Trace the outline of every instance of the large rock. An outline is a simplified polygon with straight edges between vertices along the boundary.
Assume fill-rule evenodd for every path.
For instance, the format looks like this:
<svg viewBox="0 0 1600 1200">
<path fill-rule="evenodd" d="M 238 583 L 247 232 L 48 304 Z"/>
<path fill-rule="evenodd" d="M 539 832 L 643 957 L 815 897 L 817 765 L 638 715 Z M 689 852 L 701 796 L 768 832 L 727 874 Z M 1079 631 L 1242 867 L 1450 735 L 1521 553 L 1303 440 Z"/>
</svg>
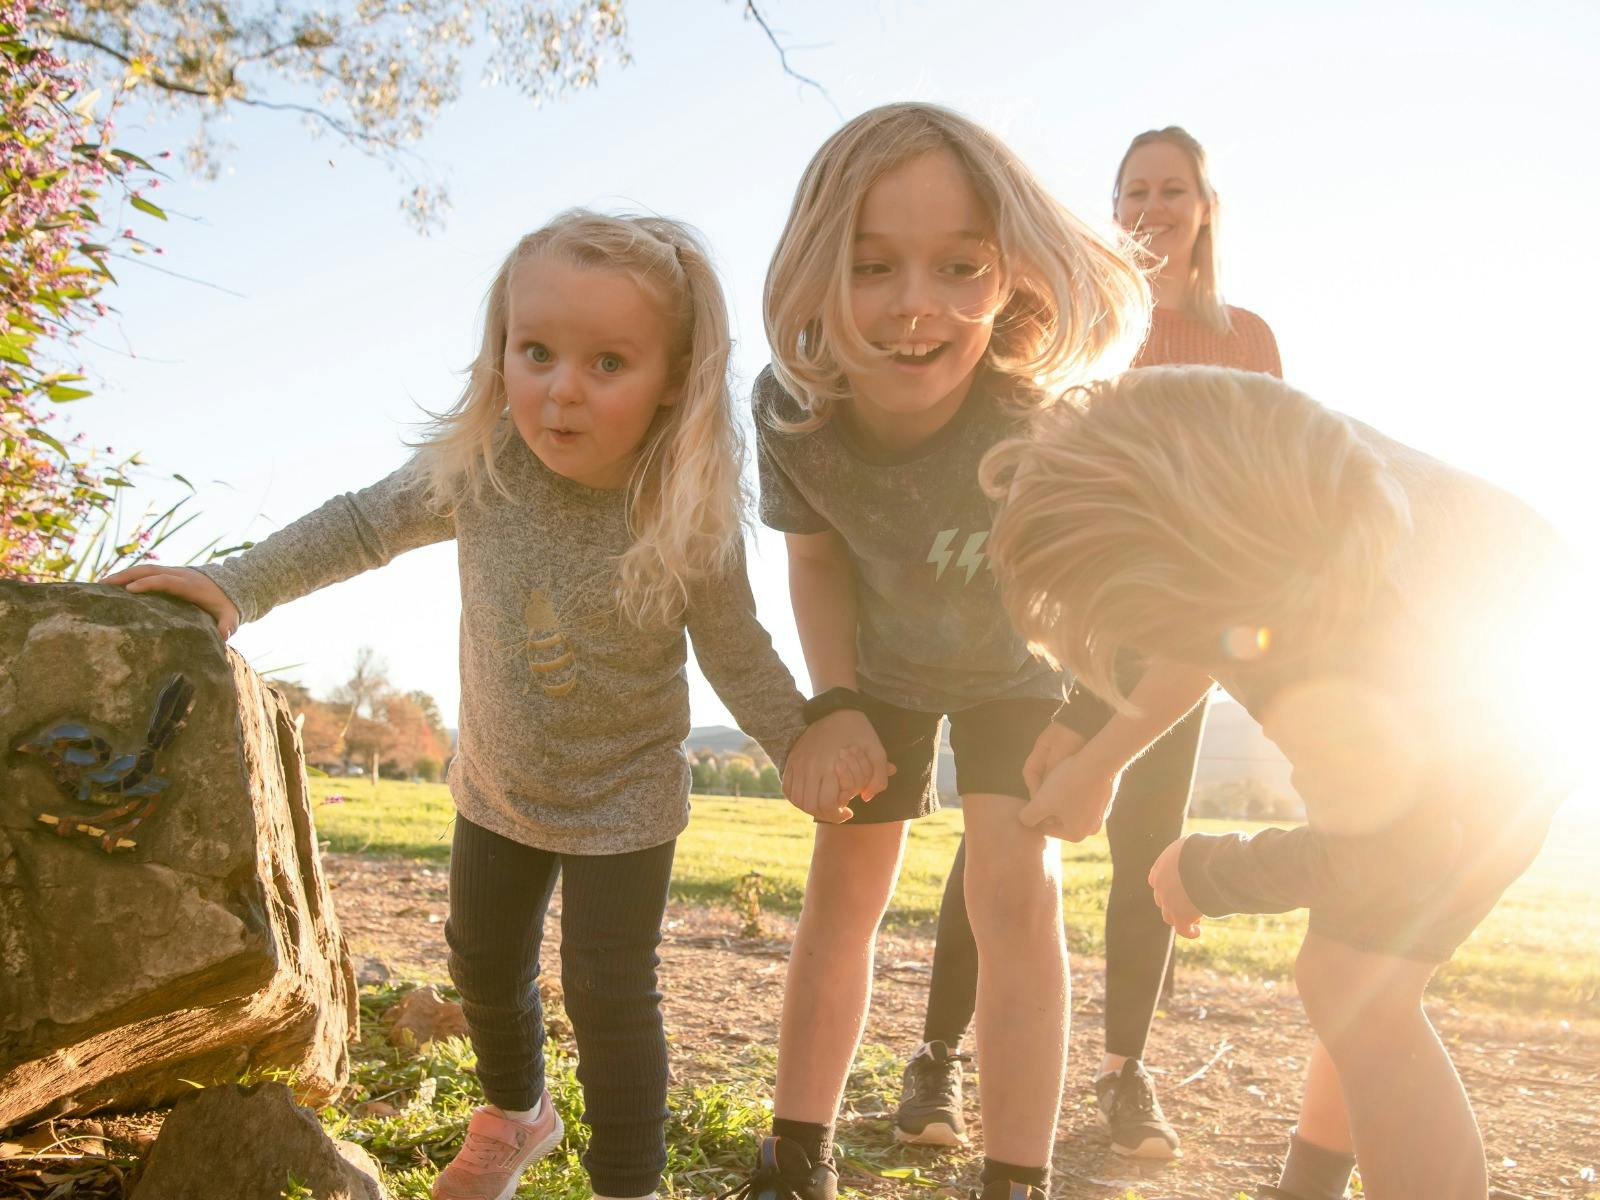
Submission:
<svg viewBox="0 0 1600 1200">
<path fill-rule="evenodd" d="M 0 963 L 0 1129 L 48 1114 L 156 1106 L 193 1090 L 191 1084 L 236 1079 L 249 1068 L 288 1068 L 311 1103 L 333 1098 L 348 1077 L 346 1043 L 358 1020 L 352 970 L 320 868 L 297 730 L 283 701 L 235 653 L 225 650 L 206 615 L 183 603 L 95 585 L 30 585 L 0 580 Z M 193 686 L 193 711 L 168 744 L 136 765 L 140 753 L 163 684 L 181 673 Z M 154 808 L 134 827 L 115 815 L 129 795 Z M 110 791 L 148 775 L 127 797 Z"/>
<path fill-rule="evenodd" d="M 227 1086 L 209 1088 L 180 1099 L 165 1120 L 159 1138 L 142 1165 L 133 1200 L 283 1200 L 291 1177 L 317 1200 L 385 1200 L 378 1165 L 365 1150 L 349 1142 L 331 1140 L 310 1111 L 297 1106 L 285 1085 L 270 1081 L 253 1087 Z"/>
</svg>

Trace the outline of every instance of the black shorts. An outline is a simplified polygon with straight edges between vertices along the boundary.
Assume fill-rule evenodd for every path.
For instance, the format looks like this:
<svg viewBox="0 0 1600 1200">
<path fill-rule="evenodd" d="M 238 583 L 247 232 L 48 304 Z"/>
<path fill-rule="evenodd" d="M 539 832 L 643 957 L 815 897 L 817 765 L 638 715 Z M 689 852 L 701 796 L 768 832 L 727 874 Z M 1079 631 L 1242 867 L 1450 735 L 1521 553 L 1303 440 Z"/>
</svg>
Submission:
<svg viewBox="0 0 1600 1200">
<path fill-rule="evenodd" d="M 1029 795 L 1021 770 L 1040 733 L 1048 726 L 1061 701 L 1055 698 L 993 700 L 949 715 L 951 748 L 956 762 L 958 792 L 962 795 L 999 794 L 1025 799 Z M 935 778 L 941 714 L 905 709 L 864 695 L 864 711 L 874 727 L 895 770 L 885 791 L 864 804 L 857 796 L 849 805 L 854 815 L 849 824 L 887 823 L 923 817 L 940 809 Z"/>
<path fill-rule="evenodd" d="M 1436 814 L 1435 823 L 1456 826 L 1458 848 L 1446 869 L 1428 873 L 1427 882 L 1418 881 L 1408 888 L 1391 888 L 1381 897 L 1358 892 L 1310 906 L 1309 931 L 1361 951 L 1434 964 L 1446 963 L 1495 907 L 1503 892 L 1529 868 L 1544 844 L 1555 805 L 1550 797 L 1518 801 L 1511 792 L 1502 792 L 1487 802 L 1456 799 L 1457 806 Z M 1426 808 L 1412 819 L 1429 819 Z"/>
</svg>

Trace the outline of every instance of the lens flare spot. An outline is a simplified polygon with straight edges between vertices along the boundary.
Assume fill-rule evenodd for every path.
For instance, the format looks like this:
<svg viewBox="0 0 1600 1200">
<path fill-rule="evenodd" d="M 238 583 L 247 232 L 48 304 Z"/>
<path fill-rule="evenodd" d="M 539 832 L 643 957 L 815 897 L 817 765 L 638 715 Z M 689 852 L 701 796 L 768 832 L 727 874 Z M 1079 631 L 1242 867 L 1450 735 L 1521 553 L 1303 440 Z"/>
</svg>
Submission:
<svg viewBox="0 0 1600 1200">
<path fill-rule="evenodd" d="M 1271 647 L 1271 630 L 1263 626 L 1236 625 L 1227 629 L 1222 635 L 1221 642 L 1223 653 L 1229 658 L 1236 661 L 1253 661 L 1262 658 Z"/>
</svg>

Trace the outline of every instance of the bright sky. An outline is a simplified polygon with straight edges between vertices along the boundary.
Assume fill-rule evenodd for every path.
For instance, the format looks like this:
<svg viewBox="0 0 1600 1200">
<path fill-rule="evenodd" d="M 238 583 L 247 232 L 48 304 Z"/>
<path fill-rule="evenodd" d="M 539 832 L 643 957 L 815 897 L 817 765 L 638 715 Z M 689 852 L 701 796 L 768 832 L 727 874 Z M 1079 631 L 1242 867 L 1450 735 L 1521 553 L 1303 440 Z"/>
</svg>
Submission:
<svg viewBox="0 0 1600 1200">
<path fill-rule="evenodd" d="M 1288 379 L 1323 401 L 1516 491 L 1553 519 L 1590 559 L 1600 558 L 1592 429 L 1594 288 L 1600 273 L 1594 116 L 1600 109 L 1600 8 L 1583 0 L 1523 4 L 1367 2 L 1325 6 L 1154 0 L 1125 5 L 1004 1 L 979 7 L 957 1 L 772 0 L 767 8 L 798 69 L 822 82 L 845 116 L 893 99 L 929 99 L 955 107 L 996 129 L 1085 219 L 1108 223 L 1111 174 L 1129 137 L 1149 127 L 1183 123 L 1207 145 L 1224 205 L 1224 284 L 1228 299 L 1264 314 L 1277 333 Z M 733 304 L 742 384 L 767 361 L 759 306 L 762 276 L 804 163 L 841 120 L 827 101 L 784 75 L 762 32 L 726 0 L 629 0 L 634 66 L 606 74 L 598 88 L 538 110 L 508 91 L 473 87 L 420 149 L 449 178 L 456 207 L 442 236 L 419 238 L 397 212 L 399 184 L 373 163 L 277 114 L 244 114 L 222 131 L 236 144 L 228 175 L 208 186 L 177 179 L 154 197 L 185 217 L 138 227 L 167 250 L 160 264 L 227 290 L 214 290 L 127 264 L 112 298 L 122 316 L 95 329 L 96 395 L 71 413 L 96 438 L 204 485 L 194 541 L 258 539 L 335 493 L 364 486 L 401 464 L 409 421 L 453 401 L 476 344 L 479 304 L 495 267 L 517 237 L 568 205 L 650 209 L 692 221 L 717 250 Z M 397 684 L 431 691 L 452 724 L 458 701 L 456 634 L 459 605 L 452 546 L 438 546 L 279 610 L 234 639 L 260 669 L 282 668 L 320 692 L 346 677 L 358 644 L 377 647 Z M 751 564 L 762 617 L 804 687 L 804 669 L 788 608 L 782 541 L 763 533 Z M 121 144 L 147 154 L 185 144 L 187 127 L 123 123 Z M 697 725 L 731 720 L 698 674 L 692 692 Z"/>
</svg>

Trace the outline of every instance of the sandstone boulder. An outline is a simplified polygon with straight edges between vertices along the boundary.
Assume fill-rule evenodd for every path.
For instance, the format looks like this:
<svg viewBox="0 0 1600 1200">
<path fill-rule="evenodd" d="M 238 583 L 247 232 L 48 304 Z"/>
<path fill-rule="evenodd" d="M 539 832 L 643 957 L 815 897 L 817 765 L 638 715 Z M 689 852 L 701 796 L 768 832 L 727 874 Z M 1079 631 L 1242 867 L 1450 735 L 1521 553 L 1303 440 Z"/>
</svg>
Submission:
<svg viewBox="0 0 1600 1200">
<path fill-rule="evenodd" d="M 131 1200 L 280 1200 L 293 1180 L 317 1200 L 386 1200 L 378 1165 L 362 1147 L 330 1138 L 310 1110 L 297 1106 L 284 1084 L 269 1082 L 249 1087 L 226 1085 L 194 1092 L 175 1103 L 142 1167 Z"/>
<path fill-rule="evenodd" d="M 0 963 L 0 1129 L 45 1115 L 160 1106 L 204 1083 L 236 1079 L 250 1067 L 291 1069 L 305 1098 L 318 1103 L 334 1097 L 349 1074 L 345 1046 L 357 1020 L 352 969 L 321 872 L 297 730 L 282 699 L 220 641 L 206 615 L 181 602 L 94 585 L 30 585 L 0 580 Z M 166 686 L 181 675 L 193 695 Z"/>
</svg>

